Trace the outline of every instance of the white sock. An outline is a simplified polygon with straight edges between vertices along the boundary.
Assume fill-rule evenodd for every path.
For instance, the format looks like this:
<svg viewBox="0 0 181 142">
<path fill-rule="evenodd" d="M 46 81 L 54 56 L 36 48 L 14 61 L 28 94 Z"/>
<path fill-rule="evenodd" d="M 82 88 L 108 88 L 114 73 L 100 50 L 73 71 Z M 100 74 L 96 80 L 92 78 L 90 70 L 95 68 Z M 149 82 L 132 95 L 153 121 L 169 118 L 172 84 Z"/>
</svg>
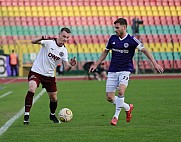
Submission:
<svg viewBox="0 0 181 142">
<path fill-rule="evenodd" d="M 121 111 L 122 106 L 123 108 L 124 102 L 124 96 L 118 96 L 117 99 L 116 104 L 116 108 L 114 116 L 115 117 L 118 119 L 119 115 Z"/>
<path fill-rule="evenodd" d="M 29 112 L 25 112 L 24 115 L 29 115 Z"/>
<path fill-rule="evenodd" d="M 129 104 L 128 104 L 124 102 L 123 106 L 125 110 L 125 111 L 129 111 L 130 109 L 130 108 Z"/>
<path fill-rule="evenodd" d="M 116 96 L 115 95 L 114 100 L 112 103 L 115 105 L 118 97 Z"/>
</svg>

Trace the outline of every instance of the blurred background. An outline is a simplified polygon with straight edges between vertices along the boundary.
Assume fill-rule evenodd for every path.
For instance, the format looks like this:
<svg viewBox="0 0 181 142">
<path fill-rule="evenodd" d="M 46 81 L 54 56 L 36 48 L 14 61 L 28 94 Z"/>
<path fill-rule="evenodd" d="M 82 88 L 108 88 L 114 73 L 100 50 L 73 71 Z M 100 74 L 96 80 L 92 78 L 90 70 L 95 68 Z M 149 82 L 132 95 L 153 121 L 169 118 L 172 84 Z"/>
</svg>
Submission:
<svg viewBox="0 0 181 142">
<path fill-rule="evenodd" d="M 163 67 L 166 73 L 181 73 L 181 0 L 1 0 L 0 3 L 1 7 L 0 8 L 0 77 L 11 76 L 11 71 L 9 63 L 9 56 L 12 52 L 13 49 L 18 57 L 18 76 L 26 76 L 40 48 L 38 45 L 33 45 L 30 43 L 31 39 L 36 38 L 42 35 L 58 35 L 61 28 L 65 26 L 71 28 L 72 36 L 66 45 L 69 52 L 69 59 L 75 56 L 77 59 L 78 63 L 69 74 L 78 75 L 85 73 L 83 67 L 86 62 L 92 61 L 96 61 L 105 47 L 108 39 L 114 32 L 113 23 L 117 18 L 122 17 L 127 19 L 129 25 L 128 28 L 128 33 L 134 35 L 143 42 L 144 46 L 150 50 L 158 63 Z M 135 74 L 155 73 L 152 66 L 146 57 L 137 51 L 135 54 L 134 59 Z M 109 68 L 110 56 L 109 54 L 104 63 L 105 70 Z"/>
</svg>

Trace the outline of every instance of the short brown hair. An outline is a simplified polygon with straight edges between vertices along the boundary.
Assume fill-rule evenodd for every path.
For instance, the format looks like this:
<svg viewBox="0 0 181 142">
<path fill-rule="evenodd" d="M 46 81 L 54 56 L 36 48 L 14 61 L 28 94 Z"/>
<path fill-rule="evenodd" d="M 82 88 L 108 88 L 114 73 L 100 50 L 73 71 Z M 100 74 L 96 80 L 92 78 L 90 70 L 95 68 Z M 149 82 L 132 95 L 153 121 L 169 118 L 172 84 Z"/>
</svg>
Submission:
<svg viewBox="0 0 181 142">
<path fill-rule="evenodd" d="M 61 30 L 61 32 L 66 31 L 67 33 L 71 33 L 70 29 L 66 27 L 63 27 Z"/>
<path fill-rule="evenodd" d="M 119 23 L 121 24 L 119 25 L 126 25 L 127 27 L 127 20 L 123 18 L 118 18 L 114 23 L 114 24 Z"/>
</svg>

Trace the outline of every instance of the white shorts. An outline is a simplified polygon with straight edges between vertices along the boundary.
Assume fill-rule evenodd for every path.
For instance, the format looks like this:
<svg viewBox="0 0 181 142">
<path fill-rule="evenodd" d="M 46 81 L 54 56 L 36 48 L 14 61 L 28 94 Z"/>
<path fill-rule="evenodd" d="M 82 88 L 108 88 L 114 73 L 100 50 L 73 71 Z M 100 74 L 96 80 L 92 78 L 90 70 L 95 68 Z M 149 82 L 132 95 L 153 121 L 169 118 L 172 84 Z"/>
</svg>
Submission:
<svg viewBox="0 0 181 142">
<path fill-rule="evenodd" d="M 120 84 L 123 84 L 127 86 L 129 81 L 130 72 L 128 71 L 122 71 L 120 72 L 108 72 L 108 76 L 106 84 L 106 92 L 115 92 L 117 88 Z"/>
</svg>

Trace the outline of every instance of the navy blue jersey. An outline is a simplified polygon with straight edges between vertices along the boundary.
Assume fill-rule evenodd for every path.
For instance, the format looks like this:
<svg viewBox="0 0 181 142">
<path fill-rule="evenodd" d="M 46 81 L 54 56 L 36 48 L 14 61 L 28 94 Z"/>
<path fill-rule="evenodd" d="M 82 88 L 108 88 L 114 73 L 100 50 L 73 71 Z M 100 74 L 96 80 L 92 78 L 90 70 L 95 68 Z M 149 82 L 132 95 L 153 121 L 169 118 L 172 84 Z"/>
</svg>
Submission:
<svg viewBox="0 0 181 142">
<path fill-rule="evenodd" d="M 141 42 L 133 36 L 132 36 L 128 34 L 124 37 L 126 38 L 121 39 L 120 37 L 116 35 L 112 35 L 109 39 L 106 48 L 108 50 L 112 50 L 112 56 L 109 69 L 108 71 L 111 72 L 128 71 L 132 72 L 134 68 L 133 67 L 133 63 L 132 59 L 135 53 L 135 50 L 138 45 L 142 43 Z"/>
</svg>

